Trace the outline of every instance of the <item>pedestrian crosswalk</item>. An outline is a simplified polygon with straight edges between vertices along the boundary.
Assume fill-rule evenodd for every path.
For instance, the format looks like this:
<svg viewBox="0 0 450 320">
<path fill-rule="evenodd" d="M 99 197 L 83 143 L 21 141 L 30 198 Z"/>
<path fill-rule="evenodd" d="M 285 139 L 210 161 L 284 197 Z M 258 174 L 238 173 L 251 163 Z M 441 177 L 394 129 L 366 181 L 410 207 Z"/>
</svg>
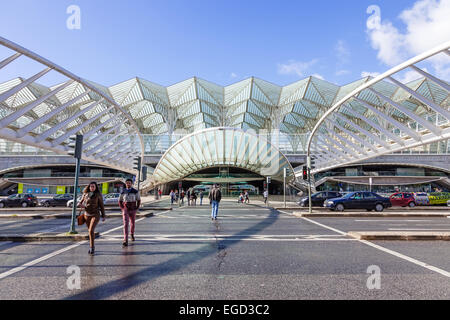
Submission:
<svg viewBox="0 0 450 320">
<path fill-rule="evenodd" d="M 312 234 L 288 235 L 275 235 L 253 234 L 223 234 L 219 235 L 215 234 L 140 234 L 136 236 L 137 243 L 144 241 L 282 241 L 286 242 L 295 241 L 358 241 L 355 239 L 340 235 Z M 120 241 L 123 236 L 111 234 L 107 236 L 103 236 L 97 241 Z"/>
<path fill-rule="evenodd" d="M 268 219 L 272 218 L 276 219 L 283 218 L 289 218 L 291 219 L 295 217 L 285 215 L 278 215 L 262 214 L 258 214 L 230 215 L 224 214 L 218 216 L 218 219 Z M 170 213 L 168 214 L 156 214 L 154 215 L 160 218 L 175 219 L 209 219 L 211 214 L 184 214 Z"/>
</svg>

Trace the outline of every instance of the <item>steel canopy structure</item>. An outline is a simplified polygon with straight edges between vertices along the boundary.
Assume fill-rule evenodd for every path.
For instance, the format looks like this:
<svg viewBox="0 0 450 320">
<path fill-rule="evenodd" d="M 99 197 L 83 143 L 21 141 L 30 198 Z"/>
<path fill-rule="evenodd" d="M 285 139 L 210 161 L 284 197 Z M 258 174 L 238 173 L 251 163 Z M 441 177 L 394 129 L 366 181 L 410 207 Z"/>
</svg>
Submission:
<svg viewBox="0 0 450 320">
<path fill-rule="evenodd" d="M 350 88 L 339 96 L 336 103 L 321 117 L 312 130 L 307 143 L 307 156 L 314 158 L 315 163 L 310 172 L 315 173 L 358 162 L 375 157 L 435 142 L 446 140 L 450 139 L 450 84 L 416 65 L 420 62 L 442 60 L 450 61 L 450 41 L 413 58 L 368 81 L 355 88 Z M 408 68 L 416 72 L 420 79 L 405 84 L 396 79 L 400 72 Z"/>
<path fill-rule="evenodd" d="M 12 51 L 0 64 L 0 70 L 27 58 L 40 66 L 39 72 L 25 79 L 19 77 L 0 84 L 0 138 L 8 141 L 5 149 L 15 149 L 17 145 L 34 147 L 63 155 L 68 153 L 67 141 L 70 135 L 79 133 L 85 136 L 83 159 L 134 174 L 131 159 L 152 150 L 160 150 L 159 155 L 165 153 L 156 169 L 153 181 L 160 183 L 169 179 L 180 179 L 180 174 L 175 174 L 170 166 L 179 165 L 182 177 L 194 168 L 198 170 L 213 165 L 239 166 L 258 173 L 261 168 L 265 168 L 270 155 L 277 155 L 281 171 L 285 165 L 290 173 L 293 169 L 279 149 L 294 155 L 306 154 L 315 158 L 314 173 L 363 161 L 369 158 L 450 139 L 449 84 L 418 65 L 422 62 L 449 59 L 449 42 L 404 63 L 375 78 L 367 77 L 343 86 L 339 86 L 315 77 L 309 77 L 286 86 L 279 86 L 254 77 L 226 86 L 222 86 L 194 77 L 167 87 L 139 78 L 135 78 L 107 87 L 82 79 L 19 45 L 0 37 L 0 46 Z M 51 71 L 66 79 L 57 85 L 49 87 L 37 83 Z M 417 72 L 418 79 L 407 83 L 398 80 L 405 68 Z M 269 143 L 278 133 L 283 139 L 283 147 Z M 177 154 L 189 157 L 178 164 Z M 247 139 L 239 149 L 236 139 Z M 251 157 L 255 149 L 259 162 L 254 162 Z M 267 155 L 261 145 L 263 141 L 269 146 Z M 206 132 L 215 138 L 210 142 Z M 190 155 L 193 149 L 199 155 Z M 273 176 L 280 177 L 280 171 Z M 169 163 L 162 164 L 163 159 Z"/>
<path fill-rule="evenodd" d="M 180 180 L 191 174 L 206 168 L 215 167 L 235 167 L 245 169 L 263 176 L 270 176 L 275 180 L 283 182 L 284 169 L 286 169 L 286 181 L 291 183 L 295 179 L 294 170 L 285 156 L 268 141 L 255 134 L 236 128 L 228 128 L 220 127 L 201 130 L 191 134 L 176 142 L 161 158 L 152 176 L 152 184 L 157 185 L 164 184 L 173 181 Z"/>
<path fill-rule="evenodd" d="M 144 145 L 142 137 L 137 126 L 132 118 L 111 96 L 106 88 L 78 77 L 68 71 L 28 50 L 0 36 L 0 45 L 12 50 L 13 54 L 0 62 L 0 70 L 12 63 L 19 58 L 26 58 L 39 65 L 42 70 L 27 79 L 17 78 L 0 85 L 0 138 L 51 151 L 57 154 L 66 154 L 69 150 L 67 144 L 70 136 L 74 134 L 84 134 L 83 159 L 89 161 L 132 173 L 134 173 L 131 158 L 143 155 Z M 67 80 L 56 86 L 48 88 L 35 82 L 51 71 L 55 72 Z"/>
</svg>

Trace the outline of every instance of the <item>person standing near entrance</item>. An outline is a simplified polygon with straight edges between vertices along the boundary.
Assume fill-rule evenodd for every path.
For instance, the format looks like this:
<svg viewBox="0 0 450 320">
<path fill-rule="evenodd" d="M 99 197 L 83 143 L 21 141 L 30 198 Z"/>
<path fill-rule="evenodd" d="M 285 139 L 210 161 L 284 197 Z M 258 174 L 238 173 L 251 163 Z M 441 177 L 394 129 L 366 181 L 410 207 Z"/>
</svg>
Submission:
<svg viewBox="0 0 450 320">
<path fill-rule="evenodd" d="M 184 204 L 184 200 L 185 194 L 184 189 L 181 189 L 180 194 L 181 205 L 182 204 Z"/>
<path fill-rule="evenodd" d="M 124 189 L 119 198 L 119 205 L 122 210 L 123 218 L 123 224 L 124 240 L 122 244 L 122 248 L 128 246 L 129 223 L 131 236 L 132 241 L 135 241 L 135 223 L 136 213 L 141 203 L 141 199 L 138 190 L 132 188 L 132 183 L 133 183 L 131 179 L 126 179 L 126 189 Z"/>
<path fill-rule="evenodd" d="M 200 206 L 202 206 L 202 203 L 204 195 L 203 190 L 201 190 L 199 194 L 200 200 Z"/>
<path fill-rule="evenodd" d="M 175 201 L 176 196 L 174 190 L 171 190 L 170 193 L 171 204 L 172 206 Z"/>
<path fill-rule="evenodd" d="M 221 200 L 221 193 L 220 188 L 218 185 L 214 185 L 214 186 L 211 190 L 209 196 L 210 202 L 211 200 L 212 208 L 211 219 L 213 220 L 217 220 L 217 217 L 219 204 Z"/>
<path fill-rule="evenodd" d="M 188 202 L 188 206 L 192 205 L 191 204 L 191 188 L 188 188 L 187 192 L 186 193 L 186 197 Z"/>
<path fill-rule="evenodd" d="M 247 190 L 246 190 L 244 194 L 245 203 L 249 204 L 249 194 Z"/>
</svg>

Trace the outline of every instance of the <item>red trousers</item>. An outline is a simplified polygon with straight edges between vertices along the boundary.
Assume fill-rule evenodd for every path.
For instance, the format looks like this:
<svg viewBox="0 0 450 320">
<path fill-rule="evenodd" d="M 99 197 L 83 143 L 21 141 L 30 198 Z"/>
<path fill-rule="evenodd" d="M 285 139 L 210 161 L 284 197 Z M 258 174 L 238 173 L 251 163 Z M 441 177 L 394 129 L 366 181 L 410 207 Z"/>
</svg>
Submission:
<svg viewBox="0 0 450 320">
<path fill-rule="evenodd" d="M 127 208 L 123 208 L 125 209 L 122 209 L 123 220 L 123 224 L 124 242 L 128 242 L 128 240 L 129 228 L 131 234 L 134 235 L 135 231 L 135 226 L 136 210 L 128 210 Z"/>
</svg>

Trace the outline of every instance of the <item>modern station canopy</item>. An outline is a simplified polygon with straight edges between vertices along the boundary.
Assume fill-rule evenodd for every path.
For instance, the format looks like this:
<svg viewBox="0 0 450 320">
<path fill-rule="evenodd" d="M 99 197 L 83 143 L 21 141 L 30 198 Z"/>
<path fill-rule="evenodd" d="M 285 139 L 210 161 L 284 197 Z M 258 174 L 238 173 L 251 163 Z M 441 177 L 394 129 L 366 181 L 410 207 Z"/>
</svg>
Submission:
<svg viewBox="0 0 450 320">
<path fill-rule="evenodd" d="M 67 154 L 69 135 L 84 134 L 83 160 L 134 173 L 131 160 L 167 140 L 169 144 L 162 152 L 168 150 L 155 171 L 154 179 L 160 183 L 185 176 L 190 171 L 217 165 L 238 166 L 258 173 L 265 168 L 267 161 L 277 154 L 281 169 L 286 166 L 292 171 L 285 157 L 269 143 L 267 154 L 263 151 L 259 137 L 262 131 L 273 136 L 276 131 L 284 137 L 294 154 L 306 154 L 314 157 L 313 173 L 364 161 L 370 158 L 432 143 L 439 143 L 450 139 L 450 87 L 444 73 L 435 70 L 448 70 L 450 62 L 450 41 L 407 61 L 375 78 L 368 77 L 340 86 L 312 76 L 283 87 L 252 77 L 224 87 L 195 77 L 166 87 L 136 77 L 110 87 L 105 87 L 80 78 L 34 53 L 12 42 L 0 37 L 0 49 L 9 50 L 5 59 L 0 61 L 0 72 L 21 60 L 27 59 L 39 66 L 35 74 L 25 79 L 19 76 L 0 85 L 0 138 L 20 144 L 39 148 L 60 154 Z M 55 73 L 65 80 L 51 88 L 38 83 L 49 73 Z M 177 142 L 174 138 L 179 130 L 188 135 Z M 242 131 L 250 129 L 257 132 L 258 136 Z M 188 159 L 176 156 L 182 154 L 187 151 Z M 279 178 L 281 171 L 272 175 Z M 192 148 L 197 154 L 190 155 Z M 258 154 L 258 161 L 252 159 Z M 297 177 L 302 173 L 295 171 Z"/>
<path fill-rule="evenodd" d="M 268 141 L 259 135 L 256 135 L 237 128 L 210 128 L 193 133 L 176 142 L 161 158 L 153 174 L 153 183 L 158 185 L 181 179 L 191 174 L 210 167 L 235 167 L 245 169 L 263 176 L 271 176 L 273 180 L 283 181 L 284 175 L 284 169 L 286 169 L 286 181 L 291 182 L 294 178 L 294 172 L 292 167 L 286 157 Z"/>
</svg>

